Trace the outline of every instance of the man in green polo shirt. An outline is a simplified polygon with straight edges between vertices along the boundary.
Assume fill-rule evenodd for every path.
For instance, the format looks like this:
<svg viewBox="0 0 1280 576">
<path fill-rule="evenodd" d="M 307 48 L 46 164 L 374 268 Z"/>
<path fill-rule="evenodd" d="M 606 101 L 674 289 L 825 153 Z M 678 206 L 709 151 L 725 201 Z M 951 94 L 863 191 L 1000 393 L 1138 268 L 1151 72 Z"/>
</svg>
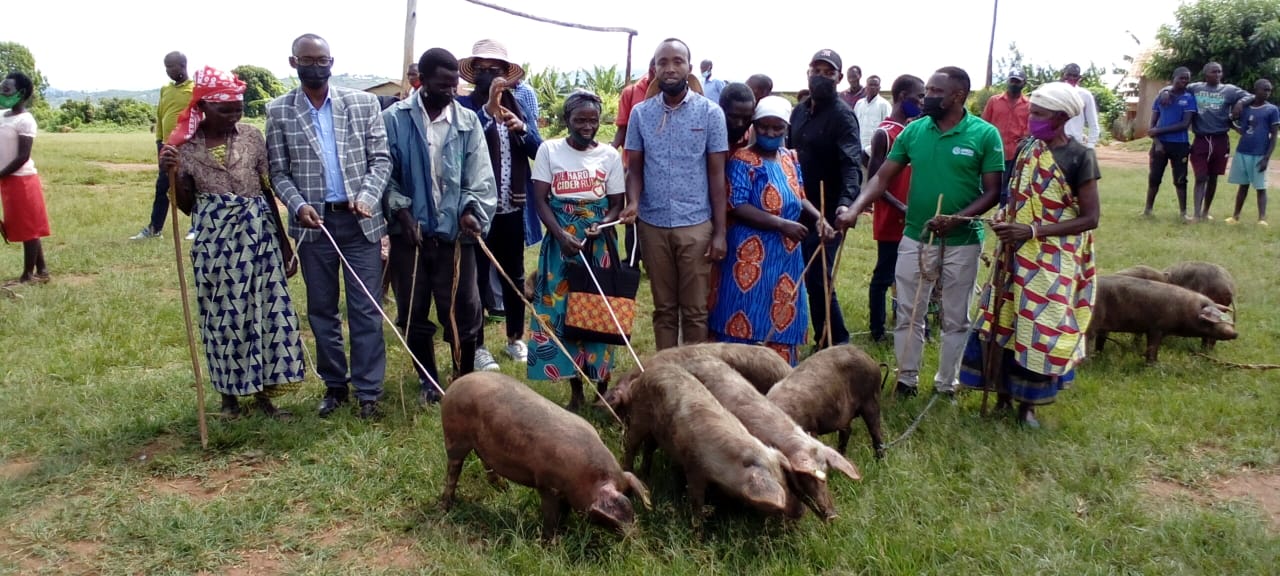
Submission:
<svg viewBox="0 0 1280 576">
<path fill-rule="evenodd" d="M 187 71 L 187 58 L 180 52 L 175 51 L 165 55 L 164 62 L 166 72 L 173 83 L 164 85 L 161 89 L 157 109 L 155 133 L 158 152 L 169 134 L 176 125 L 179 114 L 188 107 L 193 94 L 193 82 L 189 79 Z M 156 182 L 156 190 L 149 224 L 131 239 L 140 240 L 160 237 L 169 209 L 168 191 L 169 181 L 167 174 L 164 170 L 160 170 Z"/>
<path fill-rule="evenodd" d="M 907 125 L 895 142 L 887 158 L 849 210 L 837 218 L 837 228 L 843 231 L 856 225 L 857 215 L 884 193 L 887 185 L 909 164 L 912 168 L 904 235 L 900 244 L 895 279 L 898 301 L 895 349 L 898 365 L 896 392 L 901 397 L 916 395 L 924 337 L 924 322 L 916 313 L 917 306 L 925 306 L 936 282 L 941 282 L 941 315 L 942 347 L 934 387 L 935 393 L 954 399 L 959 365 L 970 325 L 969 308 L 978 269 L 983 230 L 980 222 L 962 221 L 947 216 L 977 217 L 988 211 L 998 200 L 1004 161 L 1002 139 L 997 128 L 966 111 L 965 102 L 970 90 L 970 79 L 964 70 L 953 67 L 940 68 L 928 81 L 922 110 L 926 116 Z"/>
</svg>

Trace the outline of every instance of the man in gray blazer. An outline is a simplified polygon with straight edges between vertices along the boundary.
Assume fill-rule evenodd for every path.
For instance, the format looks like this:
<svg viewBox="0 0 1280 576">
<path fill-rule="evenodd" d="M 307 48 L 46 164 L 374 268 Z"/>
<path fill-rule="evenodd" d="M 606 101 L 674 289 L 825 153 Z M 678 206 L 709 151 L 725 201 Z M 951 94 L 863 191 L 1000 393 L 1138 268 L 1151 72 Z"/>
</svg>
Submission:
<svg viewBox="0 0 1280 576">
<path fill-rule="evenodd" d="M 320 416 L 327 416 L 348 401 L 348 381 L 355 387 L 361 419 L 378 416 L 377 402 L 382 394 L 386 358 L 381 317 L 374 305 L 382 298 L 380 243 L 386 229 L 380 201 L 392 166 L 378 100 L 372 94 L 328 85 L 333 60 L 326 40 L 313 34 L 305 34 L 294 41 L 289 64 L 296 69 L 302 86 L 268 103 L 266 134 L 272 185 L 289 210 L 289 232 L 298 242 L 297 252 L 307 289 L 308 316 L 317 344 L 317 369 L 327 388 L 319 409 Z M 340 274 L 344 277 L 351 344 L 350 371 L 344 351 L 341 321 L 339 312 Z M 351 269 L 344 268 L 338 251 L 349 262 Z M 373 296 L 372 301 L 358 285 L 362 283 Z M 337 251 L 324 232 L 331 236 L 338 246 Z"/>
</svg>

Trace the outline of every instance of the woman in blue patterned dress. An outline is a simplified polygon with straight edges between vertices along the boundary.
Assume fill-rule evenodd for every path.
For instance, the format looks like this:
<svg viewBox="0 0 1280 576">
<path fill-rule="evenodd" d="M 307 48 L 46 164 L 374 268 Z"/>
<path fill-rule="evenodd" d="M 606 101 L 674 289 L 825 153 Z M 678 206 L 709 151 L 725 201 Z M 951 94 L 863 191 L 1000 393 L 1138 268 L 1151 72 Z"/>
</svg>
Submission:
<svg viewBox="0 0 1280 576">
<path fill-rule="evenodd" d="M 798 361 L 798 349 L 805 342 L 808 326 L 808 308 L 803 282 L 804 261 L 801 246 L 810 226 L 817 225 L 820 236 L 831 238 L 834 232 L 804 195 L 796 152 L 782 147 L 791 111 L 791 104 L 783 97 L 769 96 L 758 102 L 753 118 L 755 140 L 753 144 L 734 153 L 725 169 L 730 183 L 728 203 L 730 222 L 727 232 L 728 254 L 712 277 L 709 329 L 716 341 L 768 345 L 794 366 Z"/>
<path fill-rule="evenodd" d="M 284 385 L 303 381 L 304 369 L 298 323 L 287 289 L 287 277 L 294 271 L 292 253 L 273 200 L 262 192 L 268 189 L 266 144 L 260 130 L 242 123 L 244 84 L 232 74 L 206 67 L 194 76 L 195 87 L 191 104 L 180 116 L 161 153 L 161 168 L 177 167 L 178 176 L 173 185 L 178 205 L 189 214 L 194 208 L 197 237 L 191 247 L 201 329 L 212 385 L 222 396 L 222 414 L 230 418 L 241 414 L 238 397 L 254 395 L 257 407 L 269 417 L 288 417 L 288 412 L 275 408 L 269 397 Z"/>
</svg>

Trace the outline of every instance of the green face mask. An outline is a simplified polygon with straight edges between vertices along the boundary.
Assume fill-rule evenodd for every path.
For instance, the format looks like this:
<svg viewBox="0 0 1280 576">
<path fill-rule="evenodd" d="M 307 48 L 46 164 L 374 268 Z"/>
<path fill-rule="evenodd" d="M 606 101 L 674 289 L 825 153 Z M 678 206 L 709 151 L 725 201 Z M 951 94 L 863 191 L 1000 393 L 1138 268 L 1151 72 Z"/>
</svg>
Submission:
<svg viewBox="0 0 1280 576">
<path fill-rule="evenodd" d="M 11 109 L 21 103 L 23 99 L 22 93 L 14 93 L 9 95 L 0 95 L 0 109 Z"/>
</svg>

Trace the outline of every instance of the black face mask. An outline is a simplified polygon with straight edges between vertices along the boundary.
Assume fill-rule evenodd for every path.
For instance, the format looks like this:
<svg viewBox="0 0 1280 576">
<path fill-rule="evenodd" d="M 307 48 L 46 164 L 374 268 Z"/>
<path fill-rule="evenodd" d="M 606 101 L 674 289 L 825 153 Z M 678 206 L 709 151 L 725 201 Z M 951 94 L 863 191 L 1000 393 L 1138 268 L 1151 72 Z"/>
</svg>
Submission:
<svg viewBox="0 0 1280 576">
<path fill-rule="evenodd" d="M 482 98 L 487 102 L 492 84 L 496 76 L 491 73 L 486 71 L 475 75 L 475 79 L 474 83 L 475 89 L 473 92 L 478 98 Z"/>
<path fill-rule="evenodd" d="M 923 100 L 922 110 L 923 114 L 932 117 L 935 121 L 942 118 L 948 110 L 942 106 L 943 97 L 939 96 L 926 96 Z"/>
<path fill-rule="evenodd" d="M 728 139 L 731 143 L 740 141 L 746 134 L 749 128 L 749 124 L 747 127 L 740 128 L 730 127 L 728 129 Z"/>
<path fill-rule="evenodd" d="M 447 93 L 432 92 L 422 88 L 421 92 L 424 104 L 427 108 L 439 110 L 444 108 L 452 102 L 453 98 L 452 94 Z"/>
<path fill-rule="evenodd" d="M 1024 85 L 1012 85 L 1012 84 L 1008 86 L 1008 91 L 1010 94 L 1017 95 L 1022 93 L 1024 89 Z"/>
<path fill-rule="evenodd" d="M 688 82 L 687 77 L 683 77 L 675 83 L 671 85 L 664 83 L 660 83 L 660 88 L 667 96 L 677 96 L 683 92 L 688 86 Z"/>
<path fill-rule="evenodd" d="M 331 66 L 310 65 L 312 66 L 297 66 L 297 72 L 300 80 L 303 86 L 312 89 L 318 89 L 324 87 L 331 75 Z"/>
<path fill-rule="evenodd" d="M 810 94 L 810 98 L 817 102 L 824 103 L 834 101 L 837 95 L 837 89 L 836 82 L 832 79 L 819 75 L 811 75 L 808 79 L 808 83 Z"/>
<path fill-rule="evenodd" d="M 578 131 L 571 131 L 569 134 L 569 141 L 576 149 L 589 149 L 594 142 L 595 133 L 589 138 L 582 136 Z"/>
</svg>

